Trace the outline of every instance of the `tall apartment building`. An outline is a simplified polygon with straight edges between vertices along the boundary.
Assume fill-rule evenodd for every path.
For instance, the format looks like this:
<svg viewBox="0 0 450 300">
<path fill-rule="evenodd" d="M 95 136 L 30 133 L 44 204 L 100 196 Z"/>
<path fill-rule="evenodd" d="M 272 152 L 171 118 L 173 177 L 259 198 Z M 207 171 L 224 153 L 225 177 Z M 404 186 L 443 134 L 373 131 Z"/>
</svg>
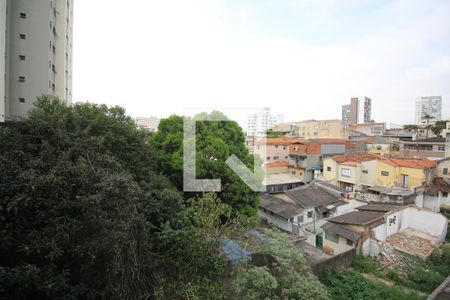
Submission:
<svg viewBox="0 0 450 300">
<path fill-rule="evenodd" d="M 428 122 L 434 122 L 442 120 L 442 96 L 427 96 L 425 97 L 421 97 L 416 100 L 415 120 L 416 124 L 426 124 L 427 122 L 424 116 L 428 115 L 433 118 Z"/>
<path fill-rule="evenodd" d="M 259 113 L 252 114 L 248 116 L 248 120 L 247 135 L 254 136 L 263 136 L 266 134 L 267 130 L 271 129 L 275 126 L 282 123 L 284 121 L 284 117 L 281 115 L 272 115 L 270 108 L 265 108 L 258 112 Z"/>
<path fill-rule="evenodd" d="M 15 121 L 18 117 L 25 116 L 32 107 L 37 98 L 42 95 L 55 95 L 70 104 L 72 97 L 72 66 L 73 0 L 0 0 L 0 122 Z"/>
<path fill-rule="evenodd" d="M 350 104 L 344 105 L 342 107 L 342 121 L 345 127 L 352 125 L 363 123 L 369 123 L 372 121 L 371 116 L 371 104 L 372 100 L 367 97 L 352 97 Z"/>
</svg>

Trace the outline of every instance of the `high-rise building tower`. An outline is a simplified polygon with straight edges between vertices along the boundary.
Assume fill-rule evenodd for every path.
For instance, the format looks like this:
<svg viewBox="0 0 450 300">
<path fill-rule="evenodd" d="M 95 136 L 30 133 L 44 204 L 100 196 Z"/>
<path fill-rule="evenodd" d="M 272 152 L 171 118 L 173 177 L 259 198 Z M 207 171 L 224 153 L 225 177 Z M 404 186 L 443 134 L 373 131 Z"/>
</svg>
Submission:
<svg viewBox="0 0 450 300">
<path fill-rule="evenodd" d="M 371 115 L 371 104 L 372 100 L 367 97 L 351 97 L 351 103 L 346 105 L 342 105 L 342 121 L 345 126 L 358 124 L 363 123 L 368 123 L 372 122 Z"/>
<path fill-rule="evenodd" d="M 25 116 L 32 107 L 38 96 L 45 95 L 55 95 L 70 104 L 72 97 L 72 40 L 73 0 L 0 0 L 0 122 L 16 120 L 18 117 Z"/>
<path fill-rule="evenodd" d="M 272 115 L 270 108 L 265 108 L 257 113 L 249 115 L 248 118 L 247 135 L 256 136 L 265 136 L 267 130 L 271 129 L 275 126 L 285 121 L 283 115 Z"/>
<path fill-rule="evenodd" d="M 371 113 L 371 104 L 372 100 L 370 98 L 366 97 L 364 97 L 364 116 L 363 123 L 368 123 L 372 122 Z"/>
<path fill-rule="evenodd" d="M 433 123 L 442 119 L 442 96 L 428 96 L 426 97 L 421 97 L 416 100 L 416 111 L 415 120 L 416 124 L 426 124 L 428 119 L 425 118 L 427 115 L 431 117 L 428 121 Z"/>
</svg>

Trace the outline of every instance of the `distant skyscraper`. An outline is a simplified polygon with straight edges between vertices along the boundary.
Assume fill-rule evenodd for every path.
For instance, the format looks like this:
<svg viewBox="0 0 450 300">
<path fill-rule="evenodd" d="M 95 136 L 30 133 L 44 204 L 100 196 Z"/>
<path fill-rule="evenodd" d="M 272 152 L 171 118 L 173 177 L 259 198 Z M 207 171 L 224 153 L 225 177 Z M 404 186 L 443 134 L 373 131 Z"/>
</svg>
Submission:
<svg viewBox="0 0 450 300">
<path fill-rule="evenodd" d="M 366 97 L 364 97 L 364 116 L 363 123 L 368 123 L 372 122 L 371 113 L 371 104 L 372 100 L 370 98 Z"/>
<path fill-rule="evenodd" d="M 426 124 L 427 121 L 425 117 L 427 114 L 433 118 L 428 121 L 433 122 L 442 120 L 442 96 L 428 96 L 426 97 L 421 97 L 416 100 L 416 107 L 415 120 L 416 124 Z"/>
<path fill-rule="evenodd" d="M 54 95 L 70 103 L 72 96 L 72 38 L 73 0 L 0 0 L 0 122 L 16 120 L 18 117 L 25 116 L 40 95 Z"/>
<path fill-rule="evenodd" d="M 281 123 L 284 121 L 284 117 L 281 115 L 272 115 L 270 108 L 264 108 L 259 112 L 248 116 L 248 120 L 247 135 L 264 136 L 267 131 L 268 130 Z"/>
<path fill-rule="evenodd" d="M 367 97 L 362 97 L 360 98 L 356 97 L 352 97 L 350 105 L 342 105 L 342 121 L 345 126 L 358 124 L 363 123 L 369 123 L 372 121 L 371 116 L 371 99 Z M 361 104 L 364 103 L 364 106 Z"/>
</svg>

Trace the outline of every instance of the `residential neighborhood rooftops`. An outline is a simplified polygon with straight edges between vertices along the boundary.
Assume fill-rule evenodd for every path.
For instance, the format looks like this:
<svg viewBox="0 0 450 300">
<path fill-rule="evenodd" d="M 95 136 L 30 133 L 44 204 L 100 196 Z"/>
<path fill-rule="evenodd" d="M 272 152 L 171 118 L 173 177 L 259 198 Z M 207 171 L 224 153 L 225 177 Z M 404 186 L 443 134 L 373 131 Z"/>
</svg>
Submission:
<svg viewBox="0 0 450 300">
<path fill-rule="evenodd" d="M 299 205 L 304 208 L 323 206 L 325 207 L 334 203 L 340 201 L 340 197 L 333 196 L 332 194 L 328 192 L 313 183 L 312 185 L 301 187 L 285 192 L 285 194 Z"/>
<path fill-rule="evenodd" d="M 320 155 L 321 153 L 321 145 L 319 144 L 305 143 L 296 143 L 292 145 L 289 150 L 289 154 L 304 155 Z"/>
<path fill-rule="evenodd" d="M 384 159 L 383 162 L 389 165 L 396 167 L 416 168 L 419 169 L 428 169 L 436 167 L 436 161 L 428 160 L 429 159 L 409 158 L 390 158 L 388 159 Z"/>
<path fill-rule="evenodd" d="M 414 192 L 412 189 L 396 187 L 390 187 L 390 188 L 374 185 L 376 186 L 369 187 L 368 190 L 382 194 L 393 196 L 410 196 L 414 194 Z"/>
<path fill-rule="evenodd" d="M 413 143 L 445 143 L 446 141 L 447 140 L 443 137 L 430 137 L 432 138 L 418 139 L 411 142 Z"/>
<path fill-rule="evenodd" d="M 358 225 L 369 225 L 378 221 L 382 219 L 384 215 L 384 213 L 382 212 L 370 211 L 356 211 L 341 215 L 327 220 L 330 222 L 341 224 Z"/>
<path fill-rule="evenodd" d="M 275 162 L 271 162 L 266 164 L 266 168 L 281 167 L 286 167 L 290 164 L 288 162 L 284 161 L 277 161 Z"/>
<path fill-rule="evenodd" d="M 268 195 L 263 195 L 260 207 L 286 219 L 289 219 L 301 213 L 303 210 L 299 207 L 293 204 L 278 198 Z"/>
<path fill-rule="evenodd" d="M 292 143 L 299 142 L 306 142 L 306 140 L 305 139 L 295 138 L 280 137 L 278 138 L 272 138 L 262 139 L 257 141 L 257 144 L 273 145 L 288 145 Z"/>
<path fill-rule="evenodd" d="M 390 144 L 392 143 L 388 140 L 382 137 L 378 136 L 370 136 L 372 137 L 368 137 L 366 140 L 362 141 L 366 144 Z"/>
<path fill-rule="evenodd" d="M 289 173 L 270 173 L 266 174 L 265 179 L 264 181 L 266 186 L 273 185 L 287 184 L 294 183 L 298 183 L 303 182 L 299 178 Z"/>
<path fill-rule="evenodd" d="M 349 191 L 344 189 L 340 187 L 324 181 L 315 181 L 315 184 L 319 186 L 325 187 L 326 189 L 330 189 L 334 192 L 337 192 L 342 194 L 346 194 L 350 193 Z"/>
<path fill-rule="evenodd" d="M 321 226 L 321 227 L 324 231 L 336 234 L 354 242 L 358 240 L 362 237 L 362 233 L 361 233 L 343 225 L 330 222 L 328 222 Z"/>
<path fill-rule="evenodd" d="M 357 206 L 357 210 L 364 211 L 371 211 L 384 212 L 388 212 L 396 210 L 400 208 L 401 208 L 401 206 L 393 204 L 378 204 L 372 203 L 370 204 L 365 205 L 358 207 Z"/>
<path fill-rule="evenodd" d="M 369 153 L 349 153 L 351 154 L 336 155 L 331 157 L 335 160 L 335 161 L 342 164 L 355 163 L 359 163 L 382 158 L 381 156 L 375 154 Z"/>
</svg>

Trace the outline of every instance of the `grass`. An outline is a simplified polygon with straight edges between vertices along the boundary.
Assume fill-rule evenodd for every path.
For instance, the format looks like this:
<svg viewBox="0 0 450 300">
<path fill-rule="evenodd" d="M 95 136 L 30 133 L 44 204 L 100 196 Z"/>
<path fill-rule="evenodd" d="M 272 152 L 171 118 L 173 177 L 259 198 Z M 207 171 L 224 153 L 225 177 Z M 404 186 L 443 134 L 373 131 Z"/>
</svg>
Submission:
<svg viewBox="0 0 450 300">
<path fill-rule="evenodd" d="M 406 292 L 396 286 L 387 286 L 389 285 L 375 283 L 367 279 L 357 272 L 353 271 L 336 271 L 325 274 L 321 279 L 322 283 L 327 287 L 332 299 L 347 300 L 353 299 L 358 300 L 375 300 L 382 299 L 399 300 L 408 299 L 412 300 L 425 299 L 416 293 L 412 292 Z"/>
</svg>

